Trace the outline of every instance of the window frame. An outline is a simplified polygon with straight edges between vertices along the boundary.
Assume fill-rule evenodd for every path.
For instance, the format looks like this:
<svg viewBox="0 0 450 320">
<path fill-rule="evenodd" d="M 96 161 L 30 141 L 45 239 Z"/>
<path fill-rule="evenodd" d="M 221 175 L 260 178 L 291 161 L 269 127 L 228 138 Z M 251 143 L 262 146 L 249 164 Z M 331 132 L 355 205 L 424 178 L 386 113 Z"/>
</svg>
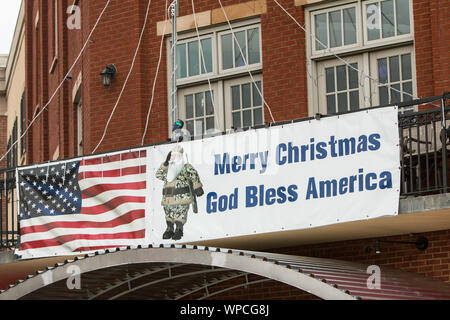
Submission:
<svg viewBox="0 0 450 320">
<path fill-rule="evenodd" d="M 243 77 L 232 79 L 225 81 L 223 93 L 224 93 L 224 99 L 225 105 L 230 105 L 230 112 L 225 112 L 225 127 L 228 129 L 233 126 L 233 120 L 232 113 L 233 115 L 232 104 L 232 98 L 231 93 L 232 87 L 238 85 L 242 86 L 244 84 L 250 83 L 251 91 L 252 89 L 253 82 L 250 76 L 246 76 L 248 77 Z M 263 85 L 263 78 L 262 74 L 252 75 L 255 82 L 261 81 L 261 88 L 260 88 L 262 96 L 261 99 L 261 107 L 257 106 L 251 106 L 244 110 L 252 110 L 252 126 L 254 126 L 253 110 L 258 108 L 262 108 L 262 124 L 266 123 L 265 122 L 264 107 L 264 101 L 263 96 L 264 98 Z M 240 113 L 242 114 L 243 110 L 241 102 Z M 243 119 L 241 116 L 241 123 L 243 123 Z M 241 100 L 242 100 L 242 95 L 240 96 Z M 253 100 L 253 96 L 251 99 Z M 230 94 L 227 93 L 230 92 Z"/>
<path fill-rule="evenodd" d="M 257 69 L 262 68 L 262 40 L 261 23 L 257 24 L 254 24 L 241 27 L 233 27 L 233 33 L 229 28 L 225 31 L 218 32 L 216 40 L 218 44 L 217 55 L 218 53 L 218 61 L 219 73 L 224 75 L 229 74 L 233 74 L 237 72 L 245 71 L 246 72 L 248 68 Z M 239 67 L 234 67 L 226 69 L 223 69 L 222 41 L 221 40 L 223 35 L 231 34 L 235 34 L 242 31 L 245 31 L 246 37 L 246 60 L 247 64 Z M 253 29 L 258 27 L 259 31 L 259 42 L 260 62 L 258 63 L 248 64 L 248 47 L 247 30 Z M 235 36 L 232 37 L 233 65 L 235 60 L 234 54 L 235 50 L 234 44 Z"/>
<path fill-rule="evenodd" d="M 260 63 L 238 68 L 229 69 L 229 71 L 221 73 L 219 67 L 221 51 L 221 47 L 219 47 L 220 38 L 219 34 L 231 31 L 228 24 L 215 25 L 210 27 L 199 30 L 200 39 L 209 35 L 213 37 L 212 45 L 213 55 L 212 61 L 213 63 L 213 73 L 202 74 L 202 75 L 177 79 L 177 90 L 178 110 L 177 118 L 185 120 L 181 115 L 180 111 L 182 107 L 181 102 L 184 97 L 183 92 L 192 88 L 200 88 L 206 86 L 209 91 L 208 78 L 214 91 L 214 102 L 215 108 L 219 110 L 217 122 L 219 122 L 220 128 L 219 130 L 223 131 L 227 128 L 225 116 L 228 109 L 225 107 L 224 94 L 224 84 L 227 80 L 249 76 L 248 71 L 254 76 L 262 73 L 263 64 L 261 20 L 258 16 L 252 18 L 231 23 L 233 31 L 236 33 L 244 28 L 251 29 L 255 27 L 259 27 Z M 171 38 L 170 35 L 165 38 L 167 58 L 166 62 L 168 73 L 167 81 L 168 121 L 167 131 L 170 138 L 172 131 L 173 118 L 171 110 L 171 91 L 172 81 L 171 76 L 172 64 L 172 60 L 170 56 L 171 50 Z M 197 31 L 194 29 L 187 32 L 178 33 L 178 43 L 195 39 L 197 39 Z M 231 113 L 231 105 L 230 107 L 230 115 Z M 215 119 L 215 127 L 217 123 Z"/>
<path fill-rule="evenodd" d="M 361 33 L 357 30 L 362 27 L 361 16 L 361 7 L 357 1 L 351 1 L 344 4 L 330 6 L 326 8 L 310 11 L 310 19 L 311 23 L 310 28 L 312 41 L 311 45 L 312 55 L 321 55 L 325 54 L 332 49 L 335 52 L 346 51 L 353 48 L 359 48 L 362 44 L 362 40 Z M 333 11 L 339 10 L 341 11 L 348 8 L 352 8 L 353 7 L 355 8 L 356 24 L 356 43 L 347 45 L 343 45 L 338 47 L 330 48 L 329 45 L 330 40 L 329 37 L 329 31 L 328 14 Z M 328 47 L 324 49 L 320 50 L 316 50 L 315 46 L 316 42 L 315 19 L 316 15 L 327 13 L 327 43 Z M 342 29 L 342 35 L 343 35 L 344 30 Z"/>
<path fill-rule="evenodd" d="M 380 19 L 379 24 L 380 22 L 380 38 L 373 40 L 368 40 L 367 27 L 367 16 L 364 9 L 367 5 L 374 3 L 380 3 L 387 0 L 366 0 L 361 2 L 361 9 L 363 21 L 362 22 L 363 29 L 364 45 L 382 45 L 391 42 L 397 42 L 405 40 L 411 40 L 414 36 L 414 29 L 413 6 L 413 0 L 409 0 L 409 10 L 410 16 L 409 14 L 410 26 L 410 33 L 402 35 L 397 35 L 390 37 L 384 38 L 382 37 L 381 12 L 381 6 L 378 8 L 380 15 L 379 14 Z M 397 25 L 396 6 L 395 4 L 397 0 L 393 0 L 394 4 L 394 14 L 395 24 L 394 29 L 397 34 Z"/>
<path fill-rule="evenodd" d="M 185 95 L 194 95 L 194 111 L 195 109 L 195 93 L 210 91 L 208 83 L 203 85 L 198 85 L 178 90 L 178 102 L 179 118 L 184 120 L 186 126 L 185 128 L 187 131 L 187 126 L 186 122 L 189 120 L 186 117 Z M 218 83 L 211 83 L 211 88 L 213 92 L 214 124 L 215 129 L 222 131 L 224 130 L 223 125 L 224 120 L 223 116 L 224 112 L 223 108 L 223 104 L 219 103 L 219 88 Z M 207 116 L 204 114 L 201 118 L 206 120 Z M 189 119 L 196 119 L 201 117 L 195 117 L 195 110 L 194 113 L 194 117 Z M 217 122 L 220 126 L 220 128 L 216 128 Z"/>
<path fill-rule="evenodd" d="M 417 95 L 417 82 L 414 37 L 414 27 L 413 4 L 412 0 L 409 1 L 410 11 L 410 33 L 405 35 L 397 36 L 371 41 L 368 44 L 365 38 L 367 33 L 364 8 L 367 3 L 379 2 L 383 0 L 338 0 L 331 3 L 330 2 L 307 5 L 304 7 L 305 23 L 307 33 L 312 34 L 315 30 L 313 15 L 320 11 L 332 11 L 352 4 L 356 4 L 362 17 L 360 21 L 359 33 L 356 38 L 360 40 L 360 46 L 350 47 L 342 49 L 337 48 L 325 49 L 323 53 L 314 53 L 315 38 L 306 36 L 306 48 L 307 62 L 306 67 L 307 79 L 308 101 L 308 115 L 312 116 L 317 113 L 323 111 L 323 107 L 327 107 L 321 102 L 327 94 L 319 90 L 319 69 L 322 62 L 328 60 L 338 60 L 335 55 L 339 56 L 343 60 L 352 59 L 357 56 L 361 56 L 363 61 L 363 67 L 358 69 L 378 81 L 378 74 L 373 75 L 371 63 L 371 56 L 377 52 L 406 48 L 411 51 L 412 77 L 413 86 L 412 84 L 413 95 Z M 364 93 L 364 103 L 359 108 L 365 108 L 377 105 L 378 98 L 378 83 L 366 77 L 359 82 L 365 85 L 359 89 Z"/>
</svg>

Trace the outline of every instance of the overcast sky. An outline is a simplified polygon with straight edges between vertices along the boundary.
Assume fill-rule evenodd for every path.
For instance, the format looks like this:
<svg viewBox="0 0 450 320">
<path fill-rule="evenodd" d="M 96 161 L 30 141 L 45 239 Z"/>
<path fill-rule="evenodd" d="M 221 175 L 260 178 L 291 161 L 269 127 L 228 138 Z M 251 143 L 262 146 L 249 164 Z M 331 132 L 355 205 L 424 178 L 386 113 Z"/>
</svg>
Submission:
<svg viewBox="0 0 450 320">
<path fill-rule="evenodd" d="M 11 44 L 14 33 L 20 7 L 22 0 L 0 0 L 0 54 L 8 54 L 10 49 Z"/>
</svg>

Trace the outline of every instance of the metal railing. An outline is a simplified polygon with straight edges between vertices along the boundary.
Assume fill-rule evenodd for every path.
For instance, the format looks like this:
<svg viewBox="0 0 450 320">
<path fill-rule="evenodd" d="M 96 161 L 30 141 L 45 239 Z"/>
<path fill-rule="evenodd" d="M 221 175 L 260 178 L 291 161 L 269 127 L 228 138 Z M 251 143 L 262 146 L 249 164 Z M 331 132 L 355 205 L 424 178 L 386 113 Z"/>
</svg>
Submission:
<svg viewBox="0 0 450 320">
<path fill-rule="evenodd" d="M 400 196 L 417 196 L 448 192 L 450 161 L 450 153 L 447 147 L 450 143 L 450 125 L 447 127 L 447 122 L 450 118 L 450 93 L 439 96 L 405 102 L 398 104 L 399 110 L 398 124 L 399 128 L 400 146 L 401 186 Z M 18 205 L 15 177 L 15 168 L 0 170 L 0 250 L 16 248 L 20 244 Z M 314 119 L 316 117 L 293 120 L 294 122 Z M 275 124 L 280 125 L 293 121 L 285 121 Z M 336 116 L 334 115 L 324 115 L 323 117 Z M 380 108 L 384 106 L 370 108 Z"/>
</svg>

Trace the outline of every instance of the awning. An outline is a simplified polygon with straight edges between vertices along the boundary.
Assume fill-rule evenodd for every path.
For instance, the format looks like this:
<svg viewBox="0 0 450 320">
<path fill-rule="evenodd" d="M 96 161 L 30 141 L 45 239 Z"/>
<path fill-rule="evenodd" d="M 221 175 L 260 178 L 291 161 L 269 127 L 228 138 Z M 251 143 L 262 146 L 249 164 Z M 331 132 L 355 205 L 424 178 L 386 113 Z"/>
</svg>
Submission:
<svg viewBox="0 0 450 320">
<path fill-rule="evenodd" d="M 372 276 L 368 265 L 337 260 L 250 251 L 245 251 L 197 246 L 175 245 L 161 247 L 132 247 L 100 251 L 50 266 L 18 282 L 0 293 L 0 299 L 169 299 L 207 299 L 215 297 L 222 297 L 226 293 L 239 288 L 250 288 L 256 284 L 272 281 L 298 289 L 298 295 L 311 295 L 324 299 L 450 299 L 450 285 L 415 274 L 381 266 L 379 286 L 375 288 L 369 283 Z M 70 290 L 66 285 L 77 272 L 80 273 L 81 290 Z M 271 299 L 269 294 L 263 299 Z"/>
</svg>

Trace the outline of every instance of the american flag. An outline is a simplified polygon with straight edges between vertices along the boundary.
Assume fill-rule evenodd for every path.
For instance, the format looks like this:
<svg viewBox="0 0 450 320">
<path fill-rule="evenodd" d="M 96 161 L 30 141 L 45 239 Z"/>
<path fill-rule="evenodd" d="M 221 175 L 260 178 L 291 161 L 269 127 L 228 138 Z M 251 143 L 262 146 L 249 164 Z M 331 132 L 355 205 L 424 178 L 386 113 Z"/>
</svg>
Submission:
<svg viewBox="0 0 450 320">
<path fill-rule="evenodd" d="M 45 256 L 59 254 L 68 254 L 72 252 L 89 251 L 131 245 L 145 237 L 146 165 L 146 149 L 113 155 L 60 163 L 21 170 L 17 171 L 20 196 L 20 210 L 19 214 L 21 242 L 17 254 L 27 257 Z"/>
</svg>

